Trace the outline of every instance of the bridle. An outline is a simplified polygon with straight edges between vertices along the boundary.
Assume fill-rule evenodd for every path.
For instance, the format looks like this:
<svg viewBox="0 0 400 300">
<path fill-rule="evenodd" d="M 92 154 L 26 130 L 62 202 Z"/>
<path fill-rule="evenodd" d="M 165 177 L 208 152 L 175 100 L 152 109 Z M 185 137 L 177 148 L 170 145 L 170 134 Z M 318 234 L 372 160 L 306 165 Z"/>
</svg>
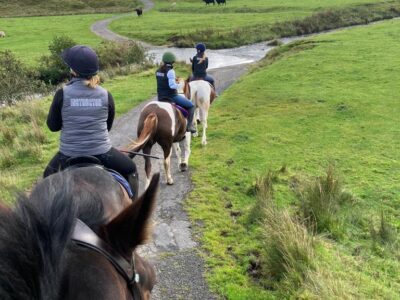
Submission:
<svg viewBox="0 0 400 300">
<path fill-rule="evenodd" d="M 78 219 L 77 218 L 71 239 L 78 245 L 90 249 L 104 256 L 114 267 L 127 283 L 128 287 L 132 294 L 134 300 L 142 300 L 142 294 L 139 288 L 140 277 L 135 268 L 135 258 L 133 254 L 130 262 L 118 253 L 108 244 L 94 233 L 85 223 Z"/>
</svg>

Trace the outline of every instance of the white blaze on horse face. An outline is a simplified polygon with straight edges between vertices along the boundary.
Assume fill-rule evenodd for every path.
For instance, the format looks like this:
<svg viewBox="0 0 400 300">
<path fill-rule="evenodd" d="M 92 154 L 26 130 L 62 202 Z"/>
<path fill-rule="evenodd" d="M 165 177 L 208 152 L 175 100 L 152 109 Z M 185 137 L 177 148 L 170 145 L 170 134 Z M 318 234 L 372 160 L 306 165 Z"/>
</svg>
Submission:
<svg viewBox="0 0 400 300">
<path fill-rule="evenodd" d="M 150 103 L 158 105 L 159 107 L 167 112 L 171 120 L 171 128 L 172 136 L 175 136 L 175 130 L 176 126 L 175 119 L 175 115 L 174 110 L 171 104 L 166 102 L 165 102 L 153 101 L 155 102 L 150 102 Z"/>
</svg>

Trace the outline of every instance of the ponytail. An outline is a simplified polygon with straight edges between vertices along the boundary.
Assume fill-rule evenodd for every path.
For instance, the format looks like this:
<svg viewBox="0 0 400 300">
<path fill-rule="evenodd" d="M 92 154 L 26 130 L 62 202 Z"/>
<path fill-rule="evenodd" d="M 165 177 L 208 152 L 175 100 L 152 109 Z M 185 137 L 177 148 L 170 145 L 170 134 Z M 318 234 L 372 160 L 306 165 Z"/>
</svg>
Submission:
<svg viewBox="0 0 400 300">
<path fill-rule="evenodd" d="M 97 87 L 100 82 L 100 78 L 97 74 L 85 80 L 84 83 L 87 87 L 89 87 L 93 89 Z"/>
</svg>

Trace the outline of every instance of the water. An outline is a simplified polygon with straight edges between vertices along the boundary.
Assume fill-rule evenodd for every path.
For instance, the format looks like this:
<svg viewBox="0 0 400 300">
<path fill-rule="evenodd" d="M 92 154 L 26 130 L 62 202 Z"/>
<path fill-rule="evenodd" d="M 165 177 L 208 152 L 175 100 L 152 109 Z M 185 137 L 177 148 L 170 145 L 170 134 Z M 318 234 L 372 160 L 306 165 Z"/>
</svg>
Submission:
<svg viewBox="0 0 400 300">
<path fill-rule="evenodd" d="M 209 70 L 219 68 L 243 64 L 252 63 L 261 60 L 270 51 L 276 47 L 274 46 L 268 46 L 269 41 L 239 47 L 227 49 L 212 50 L 208 49 L 206 53 L 209 59 Z M 178 61 L 185 61 L 186 63 L 190 63 L 190 59 L 196 54 L 196 48 L 178 48 L 150 47 L 147 52 L 153 59 L 155 63 L 160 63 L 163 53 L 167 51 L 174 53 Z M 292 37 L 290 38 L 284 38 L 280 39 L 281 43 L 286 44 L 303 38 L 305 37 Z"/>
</svg>

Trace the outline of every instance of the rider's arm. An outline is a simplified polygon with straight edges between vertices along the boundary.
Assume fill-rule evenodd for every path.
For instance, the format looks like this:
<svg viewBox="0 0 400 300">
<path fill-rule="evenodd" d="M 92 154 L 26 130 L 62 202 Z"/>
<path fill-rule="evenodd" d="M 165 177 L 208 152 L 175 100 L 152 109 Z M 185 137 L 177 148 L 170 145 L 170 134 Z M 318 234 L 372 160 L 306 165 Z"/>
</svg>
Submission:
<svg viewBox="0 0 400 300">
<path fill-rule="evenodd" d="M 183 88 L 183 85 L 179 84 L 176 83 L 176 80 L 175 71 L 172 69 L 168 71 L 167 75 L 169 86 L 172 90 L 173 89 Z"/>
<path fill-rule="evenodd" d="M 207 56 L 204 62 L 205 63 L 205 67 L 207 70 L 208 66 L 208 58 Z"/>
<path fill-rule="evenodd" d="M 63 90 L 59 89 L 56 93 L 53 99 L 53 101 L 51 105 L 47 119 L 47 125 L 50 130 L 54 132 L 57 131 L 61 130 L 62 126 L 62 116 L 61 112 L 63 104 Z"/>
<path fill-rule="evenodd" d="M 110 131 L 112 127 L 115 115 L 115 105 L 113 97 L 109 91 L 108 93 L 108 112 L 107 127 L 108 131 Z"/>
</svg>

